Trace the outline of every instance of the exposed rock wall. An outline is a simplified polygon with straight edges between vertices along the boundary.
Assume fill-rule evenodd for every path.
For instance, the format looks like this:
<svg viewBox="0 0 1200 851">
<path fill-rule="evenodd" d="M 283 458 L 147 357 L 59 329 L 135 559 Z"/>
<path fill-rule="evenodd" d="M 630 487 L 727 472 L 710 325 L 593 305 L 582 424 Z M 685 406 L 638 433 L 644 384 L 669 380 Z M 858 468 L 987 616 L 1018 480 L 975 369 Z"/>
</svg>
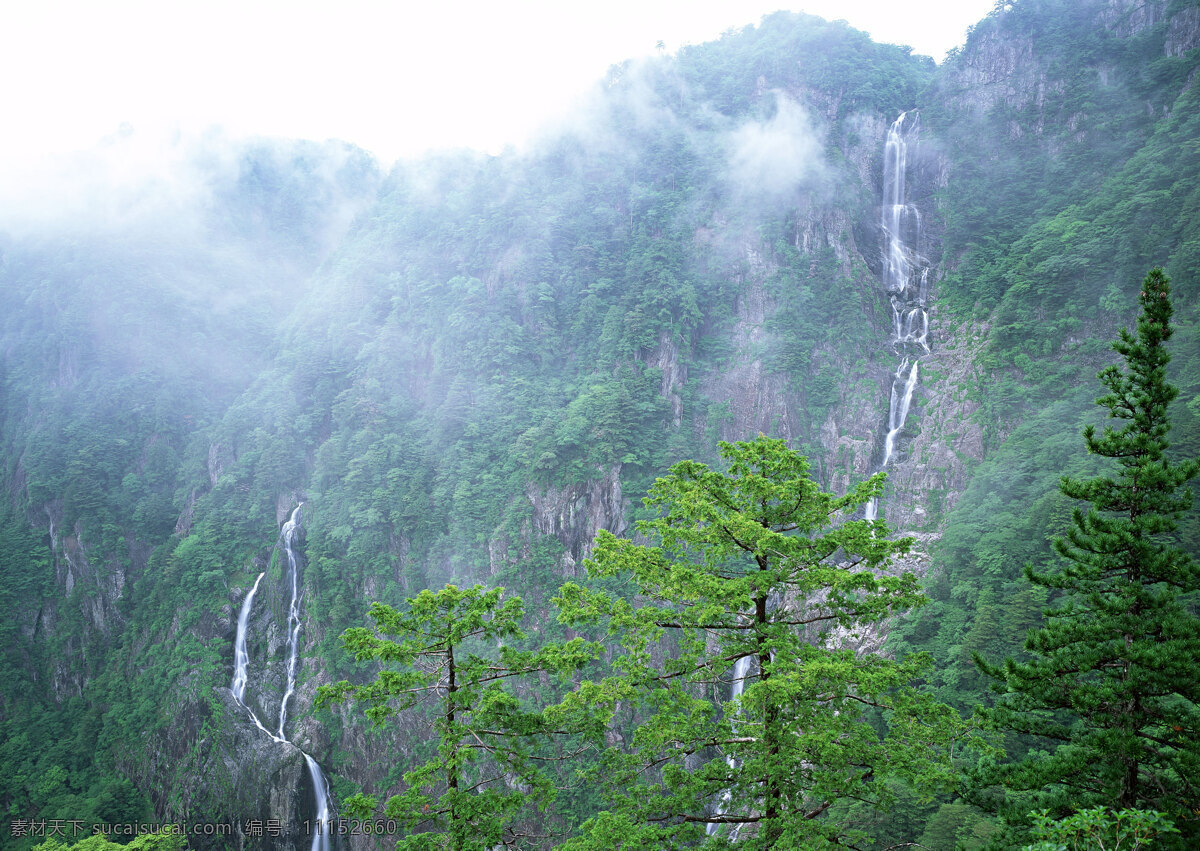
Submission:
<svg viewBox="0 0 1200 851">
<path fill-rule="evenodd" d="M 1056 125 L 1069 115 L 1051 121 L 1051 112 L 1059 107 L 1058 98 L 1066 90 L 1060 71 L 1057 77 L 1050 70 L 1051 57 L 1038 50 L 1032 33 L 1007 25 L 1006 12 L 980 23 L 959 56 L 946 65 L 938 83 L 941 106 L 982 116 L 1000 107 L 1015 114 L 1034 106 L 1036 117 L 1033 121 L 1009 122 L 1010 138 L 1028 132 L 1041 136 L 1048 125 Z M 1163 55 L 1178 57 L 1200 44 L 1200 8 L 1189 6 L 1169 14 L 1170 0 L 1108 0 L 1097 4 L 1099 21 L 1113 37 L 1127 39 L 1164 25 Z M 1102 64 L 1094 69 L 1104 86 L 1113 84 L 1114 68 Z"/>
<path fill-rule="evenodd" d="M 1200 7 L 1193 6 L 1181 10 L 1170 18 L 1164 48 L 1165 55 L 1173 57 L 1179 57 L 1200 45 Z"/>
<path fill-rule="evenodd" d="M 626 502 L 620 480 L 621 464 L 616 464 L 598 477 L 579 484 L 564 486 L 542 486 L 531 483 L 525 489 L 532 511 L 533 533 L 553 537 L 563 545 L 565 551 L 562 558 L 564 576 L 574 576 L 579 563 L 589 555 L 595 534 L 602 529 L 621 535 L 626 529 Z"/>
<path fill-rule="evenodd" d="M 673 335 L 664 330 L 660 333 L 657 348 L 644 359 L 647 365 L 661 370 L 660 395 L 669 402 L 672 414 L 672 426 L 677 427 L 681 426 L 683 411 L 682 390 L 688 379 L 688 368 L 681 358 L 679 342 Z"/>
<path fill-rule="evenodd" d="M 272 848 L 276 851 L 308 851 L 312 838 L 304 830 L 305 821 L 310 825 L 316 821 L 315 797 L 303 755 L 295 745 L 276 741 L 256 727 L 226 687 L 213 688 L 213 703 L 197 702 L 176 717 L 176 726 L 188 727 L 171 731 L 182 742 L 197 736 L 214 736 L 212 743 L 201 739 L 194 754 L 178 754 L 176 766 L 199 760 L 203 763 L 192 765 L 189 777 L 172 789 L 159 804 L 168 817 L 185 823 L 232 825 L 232 841 L 215 837 L 211 842 L 201 836 L 190 840 L 196 848 L 231 846 L 238 849 Z M 211 712 L 219 706 L 221 718 Z M 255 836 L 255 824 L 263 831 Z"/>
<path fill-rule="evenodd" d="M 770 335 L 765 326 L 775 306 L 767 294 L 763 282 L 774 269 L 774 264 L 761 248 L 747 239 L 743 244 L 745 270 L 738 275 L 742 289 L 735 306 L 735 320 L 728 335 L 735 352 L 730 363 L 716 373 L 705 376 L 700 385 L 702 395 L 711 400 L 729 403 L 732 418 L 720 426 L 720 439 L 730 441 L 750 439 L 761 433 L 790 440 L 800 435 L 788 376 L 767 370 L 761 356 Z"/>
<path fill-rule="evenodd" d="M 965 488 L 973 465 L 983 458 L 983 434 L 981 426 L 974 417 L 979 404 L 968 396 L 969 389 L 979 377 L 978 356 L 986 340 L 987 325 L 946 326 L 936 310 L 931 317 L 931 333 L 940 343 L 922 359 L 923 369 L 917 395 L 905 429 L 898 438 L 904 449 L 899 459 L 889 466 L 888 496 L 885 500 L 887 520 L 896 528 L 903 530 L 936 530 Z"/>
</svg>

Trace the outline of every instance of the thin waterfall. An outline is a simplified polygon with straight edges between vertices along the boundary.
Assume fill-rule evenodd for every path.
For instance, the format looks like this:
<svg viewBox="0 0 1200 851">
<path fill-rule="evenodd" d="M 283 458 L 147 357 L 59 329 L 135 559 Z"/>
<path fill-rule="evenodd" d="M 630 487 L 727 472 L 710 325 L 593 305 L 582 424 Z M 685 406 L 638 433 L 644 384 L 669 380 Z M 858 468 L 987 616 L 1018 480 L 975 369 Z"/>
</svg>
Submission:
<svg viewBox="0 0 1200 851">
<path fill-rule="evenodd" d="M 892 315 L 892 332 L 889 347 L 902 357 L 893 377 L 889 397 L 888 424 L 879 471 L 885 469 L 897 457 L 897 441 L 904 428 L 919 378 L 919 356 L 930 352 L 928 304 L 929 290 L 929 261 L 921 252 L 922 224 L 920 210 L 909 200 L 908 173 L 910 144 L 915 144 L 919 137 L 919 113 L 902 112 L 890 126 L 885 140 L 880 225 L 883 237 L 882 256 L 882 284 Z M 871 522 L 878 518 L 879 500 L 875 497 L 864 506 L 864 518 Z"/>
<path fill-rule="evenodd" d="M 243 603 L 239 613 L 235 638 L 235 666 L 231 689 L 234 699 L 248 714 L 257 727 L 276 742 L 283 744 L 286 740 L 267 730 L 254 712 L 245 702 L 245 691 L 248 680 L 249 653 L 247 647 L 247 634 L 249 618 L 252 610 L 254 598 L 265 572 L 259 575 Z"/>
<path fill-rule="evenodd" d="M 738 658 L 734 664 L 731 687 L 731 702 L 739 698 L 744 691 L 745 685 L 753 659 L 749 654 Z M 715 810 L 715 815 L 722 815 L 727 811 L 731 798 L 731 791 L 726 789 L 721 795 Z M 731 771 L 736 771 L 738 762 L 732 753 L 726 753 L 725 760 Z M 709 822 L 706 827 L 706 835 L 714 835 L 720 828 L 720 823 L 714 822 Z M 740 824 L 731 831 L 730 840 L 736 839 Z"/>
<path fill-rule="evenodd" d="M 889 429 L 885 442 L 885 452 L 882 466 L 886 467 L 891 459 L 895 446 L 895 439 L 904 427 L 917 381 L 919 362 L 914 360 L 906 378 L 904 372 L 908 365 L 907 358 L 899 367 L 893 379 L 889 411 Z"/>
<path fill-rule="evenodd" d="M 245 690 L 248 677 L 247 671 L 249 660 L 246 641 L 247 624 L 252 607 L 254 598 L 265 572 L 261 572 L 244 601 L 239 613 L 235 643 L 235 667 L 231 690 L 236 701 L 244 707 Z"/>
<path fill-rule="evenodd" d="M 332 819 L 330 809 L 330 795 L 327 783 L 319 766 L 309 754 L 303 753 L 312 781 L 317 804 L 317 825 L 312 837 L 311 851 L 331 851 L 331 833 Z"/>
<path fill-rule="evenodd" d="M 296 533 L 301 517 L 300 513 L 303 503 L 299 503 L 281 530 L 281 538 L 290 576 L 291 592 L 288 619 L 288 656 L 286 670 L 286 689 L 280 704 L 278 730 L 277 735 L 281 738 L 285 738 L 286 715 L 288 703 L 294 692 L 298 654 L 299 634 L 301 626 L 297 560 L 294 545 Z"/>
<path fill-rule="evenodd" d="M 275 742 L 295 747 L 285 736 L 286 708 L 289 700 L 294 692 L 300 628 L 300 599 L 297 558 L 294 547 L 296 534 L 301 518 L 300 503 L 280 532 L 288 565 L 292 594 L 289 609 L 289 642 L 287 668 L 287 686 L 280 708 L 278 733 L 268 731 L 254 712 L 245 702 L 245 693 L 248 680 L 249 655 L 247 647 L 248 625 L 254 599 L 265 572 L 260 573 L 240 608 L 235 639 L 235 662 L 231 690 L 235 700 L 247 713 L 255 725 Z M 306 762 L 315 798 L 317 819 L 313 829 L 311 851 L 332 851 L 331 832 L 332 823 L 331 800 L 328 784 L 318 763 L 307 753 L 300 751 Z"/>
</svg>

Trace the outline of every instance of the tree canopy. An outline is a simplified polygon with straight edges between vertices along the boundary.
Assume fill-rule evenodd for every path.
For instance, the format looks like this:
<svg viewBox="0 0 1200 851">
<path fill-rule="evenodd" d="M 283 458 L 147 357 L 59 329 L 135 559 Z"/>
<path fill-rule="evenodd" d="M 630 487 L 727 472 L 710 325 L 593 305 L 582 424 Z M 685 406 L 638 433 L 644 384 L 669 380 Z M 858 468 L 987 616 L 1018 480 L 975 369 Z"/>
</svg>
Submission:
<svg viewBox="0 0 1200 851">
<path fill-rule="evenodd" d="M 505 599 L 504 588 L 446 586 L 437 592 L 425 590 L 409 600 L 405 610 L 375 602 L 370 611 L 376 629 L 351 628 L 343 636 L 344 646 L 360 661 L 377 661 L 384 666 L 371 683 L 357 687 L 346 681 L 319 689 L 318 702 L 326 704 L 352 698 L 366 707 L 366 714 L 377 726 L 401 711 L 423 705 L 432 716 L 437 751 L 425 762 L 404 773 L 405 790 L 386 801 L 385 813 L 402 825 L 407 834 L 396 844 L 399 849 L 445 848 L 454 851 L 486 851 L 499 844 L 520 848 L 533 841 L 515 823 L 527 807 L 546 804 L 556 791 L 538 765 L 549 758 L 540 747 L 551 731 L 540 712 L 527 708 L 504 682 L 543 671 L 572 672 L 595 656 L 582 638 L 530 652 L 509 647 L 502 642 L 522 637 L 523 603 L 517 596 Z M 345 803 L 348 810 L 368 817 L 378 804 L 374 798 L 359 794 Z"/>
<path fill-rule="evenodd" d="M 1042 807 L 1063 816 L 1082 806 L 1158 810 L 1177 816 L 1186 837 L 1200 836 L 1194 813 L 1200 809 L 1200 685 L 1195 664 L 1200 655 L 1200 618 L 1196 610 L 1200 568 L 1170 537 L 1181 514 L 1191 506 L 1191 492 L 1180 489 L 1200 472 L 1200 460 L 1171 461 L 1168 456 L 1169 404 L 1179 392 L 1166 381 L 1167 343 L 1173 332 L 1169 281 L 1161 269 L 1153 269 L 1142 284 L 1136 333 L 1123 329 L 1113 346 L 1125 363 L 1104 368 L 1098 377 L 1109 392 L 1096 401 L 1122 427 L 1084 428 L 1087 451 L 1114 462 L 1108 474 L 1086 479 L 1064 477 L 1059 487 L 1065 496 L 1090 504 L 1074 509 L 1071 529 L 1053 542 L 1064 563 L 1056 570 L 1025 569 L 1028 580 L 1056 595 L 1044 626 L 1029 632 L 1025 645 L 1031 658 L 994 665 L 976 654 L 977 665 L 994 680 L 1001 699 L 983 714 L 998 728 L 1031 736 L 1051 750 L 1034 752 L 1014 763 L 982 769 L 975 775 L 976 799 L 1015 819 Z"/>
<path fill-rule="evenodd" d="M 962 731 L 955 712 L 924 697 L 911 685 L 929 666 L 920 654 L 898 661 L 854 650 L 855 639 L 883 619 L 922 603 L 914 576 L 892 571 L 892 560 L 910 549 L 910 539 L 888 540 L 884 523 L 851 518 L 884 486 L 879 474 L 840 497 L 821 491 L 809 475 L 807 460 L 780 440 L 761 437 L 749 442 L 720 444 L 724 472 L 690 460 L 678 463 L 652 487 L 644 504 L 660 516 L 638 523 L 638 531 L 650 544 L 599 533 L 588 572 L 594 580 L 629 584 L 633 600 L 595 585 L 566 584 L 560 593 L 561 618 L 572 626 L 601 623 L 620 646 L 613 677 L 584 684 L 556 710 L 567 714 L 597 711 L 607 728 L 621 707 L 635 727 L 628 739 L 606 750 L 600 771 L 610 803 L 567 848 L 665 848 L 705 839 L 716 848 L 736 837 L 743 848 L 824 847 L 856 835 L 838 809 L 855 800 L 886 808 L 891 800 L 890 782 L 901 779 L 929 793 L 952 778 L 947 747 Z"/>
</svg>

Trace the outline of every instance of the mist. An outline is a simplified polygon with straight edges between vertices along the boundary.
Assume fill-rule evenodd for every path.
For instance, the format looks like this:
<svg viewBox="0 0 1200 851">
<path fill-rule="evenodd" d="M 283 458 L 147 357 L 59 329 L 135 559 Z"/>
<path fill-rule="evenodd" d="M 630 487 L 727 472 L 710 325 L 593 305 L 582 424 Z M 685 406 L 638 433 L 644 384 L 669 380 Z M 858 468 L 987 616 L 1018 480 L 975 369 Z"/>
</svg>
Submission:
<svg viewBox="0 0 1200 851">
<path fill-rule="evenodd" d="M 801 191 L 819 186 L 830 177 L 823 153 L 823 141 L 806 110 L 783 92 L 774 92 L 775 112 L 769 119 L 747 122 L 729 133 L 727 139 L 729 150 L 727 179 L 735 195 L 747 201 L 776 205 L 794 202 Z"/>
</svg>

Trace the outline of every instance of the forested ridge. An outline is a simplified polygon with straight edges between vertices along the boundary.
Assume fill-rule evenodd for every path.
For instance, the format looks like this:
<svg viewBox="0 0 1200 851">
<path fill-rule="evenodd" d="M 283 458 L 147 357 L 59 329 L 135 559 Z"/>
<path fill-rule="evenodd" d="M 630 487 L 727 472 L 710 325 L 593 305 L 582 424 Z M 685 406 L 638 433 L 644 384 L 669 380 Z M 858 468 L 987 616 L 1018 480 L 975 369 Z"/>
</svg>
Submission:
<svg viewBox="0 0 1200 851">
<path fill-rule="evenodd" d="M 1086 751 L 1104 696 L 1057 704 L 1028 683 L 1079 605 L 1108 614 L 1139 583 L 1150 589 L 1135 612 L 1170 611 L 1152 640 L 1193 652 L 1200 518 L 1185 501 L 1144 528 L 1184 561 L 1149 574 L 1123 564 L 1117 591 L 1063 563 L 1096 490 L 1071 484 L 1118 476 L 1122 455 L 1087 446 L 1081 432 L 1111 424 L 1097 372 L 1168 352 L 1171 362 L 1144 382 L 1178 388 L 1155 416 L 1170 421 L 1158 465 L 1186 471 L 1200 453 L 1200 80 L 1200 4 L 1192 0 L 1014 0 L 998 6 L 941 65 L 817 17 L 782 12 L 671 56 L 615 65 L 570 118 L 524 149 L 493 156 L 458 150 L 384 168 L 350 144 L 218 138 L 178 153 L 188 180 L 95 199 L 0 228 L 0 594 L 5 602 L 0 683 L 0 805 L 7 809 L 6 848 L 48 843 L 37 822 L 230 824 L 230 836 L 188 836 L 194 848 L 308 848 L 318 809 L 305 753 L 317 763 L 343 816 L 393 818 L 398 834 L 341 836 L 332 847 L 469 847 L 494 835 L 518 847 L 1041 847 L 1114 830 L 1116 812 L 1163 847 L 1189 847 L 1197 834 L 1196 675 L 1171 682 L 1143 732 L 1160 740 L 1159 798 L 1101 776 L 1077 789 L 1047 769 L 1059 741 Z M 1149 766 L 1118 728 L 1096 752 Z M 440 681 L 450 645 L 463 647 L 455 689 Z M 245 640 L 244 697 L 234 694 L 236 636 Z M 1146 337 L 1136 350 L 1113 351 L 1123 329 Z M 899 255 L 910 283 L 892 284 Z"/>
</svg>

